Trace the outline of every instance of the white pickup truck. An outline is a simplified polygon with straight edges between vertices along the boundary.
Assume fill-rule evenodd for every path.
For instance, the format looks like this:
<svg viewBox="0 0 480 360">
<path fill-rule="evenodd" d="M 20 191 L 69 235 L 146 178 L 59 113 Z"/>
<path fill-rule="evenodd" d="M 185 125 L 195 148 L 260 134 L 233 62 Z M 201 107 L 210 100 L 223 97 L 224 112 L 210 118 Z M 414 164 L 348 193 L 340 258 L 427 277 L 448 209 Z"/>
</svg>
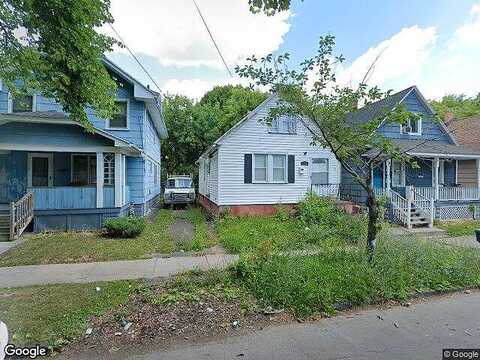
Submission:
<svg viewBox="0 0 480 360">
<path fill-rule="evenodd" d="M 193 181 L 192 176 L 188 175 L 171 175 L 167 177 L 167 179 L 164 194 L 164 205 L 183 204 L 190 204 L 195 202 L 195 189 Z"/>
</svg>

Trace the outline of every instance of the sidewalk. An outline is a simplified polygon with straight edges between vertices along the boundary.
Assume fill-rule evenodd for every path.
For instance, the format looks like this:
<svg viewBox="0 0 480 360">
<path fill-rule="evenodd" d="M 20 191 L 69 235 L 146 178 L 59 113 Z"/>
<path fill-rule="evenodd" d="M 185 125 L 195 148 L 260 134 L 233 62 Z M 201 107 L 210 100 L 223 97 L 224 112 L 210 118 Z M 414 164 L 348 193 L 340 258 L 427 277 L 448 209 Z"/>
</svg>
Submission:
<svg viewBox="0 0 480 360">
<path fill-rule="evenodd" d="M 100 281 L 107 281 L 148 278 L 165 277 L 196 269 L 204 270 L 224 268 L 238 260 L 238 255 L 205 255 L 203 256 L 159 258 L 140 260 L 85 263 L 19 266 L 13 267 L 0 267 L 0 288 L 7 287 L 15 287 L 64 283 L 86 283 Z"/>
</svg>

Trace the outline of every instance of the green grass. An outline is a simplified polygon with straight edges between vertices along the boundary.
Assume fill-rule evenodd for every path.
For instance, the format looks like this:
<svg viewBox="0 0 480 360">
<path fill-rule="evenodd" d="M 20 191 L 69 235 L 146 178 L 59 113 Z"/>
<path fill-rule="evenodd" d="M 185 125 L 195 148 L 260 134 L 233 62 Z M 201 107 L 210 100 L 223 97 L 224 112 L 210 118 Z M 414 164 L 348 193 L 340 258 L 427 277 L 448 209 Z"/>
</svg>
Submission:
<svg viewBox="0 0 480 360">
<path fill-rule="evenodd" d="M 0 266 L 11 266 L 41 264 L 90 262 L 103 261 L 125 260 L 151 257 L 152 253 L 170 253 L 181 250 L 201 250 L 216 243 L 215 234 L 209 229 L 202 211 L 196 207 L 187 210 L 188 217 L 193 223 L 195 227 L 194 239 L 186 243 L 177 242 L 170 233 L 170 227 L 174 220 L 173 212 L 169 210 L 160 210 L 153 218 L 149 219 L 146 228 L 140 236 L 132 239 L 108 238 L 99 233 L 78 232 L 64 233 L 47 233 L 35 235 L 26 241 L 0 257 Z"/>
<path fill-rule="evenodd" d="M 88 324 L 88 320 L 91 316 L 100 315 L 126 301 L 129 295 L 137 286 L 137 282 L 127 281 L 103 283 L 27 287 L 15 289 L 0 289 L 0 317 L 8 326 L 10 337 L 10 341 L 17 345 L 41 344 L 55 348 L 59 348 L 74 339 L 84 334 Z M 100 291 L 96 291 L 96 287 L 100 287 Z"/>
<path fill-rule="evenodd" d="M 437 226 L 447 231 L 447 234 L 453 237 L 463 236 L 470 235 L 474 236 L 474 230 L 480 229 L 480 221 L 476 220 L 465 220 L 461 221 L 457 221 L 439 222 Z"/>
<path fill-rule="evenodd" d="M 195 207 L 191 207 L 187 209 L 187 219 L 193 224 L 195 233 L 194 234 L 194 238 L 185 246 L 184 250 L 189 251 L 199 251 L 206 248 L 209 248 L 217 244 L 218 240 L 216 235 L 214 231 L 208 224 L 205 213 L 201 208 Z"/>
<path fill-rule="evenodd" d="M 332 315 L 335 311 L 335 304 L 363 305 L 379 301 L 408 299 L 411 294 L 418 291 L 456 289 L 468 287 L 476 287 L 480 285 L 480 252 L 465 249 L 444 247 L 415 239 L 394 240 L 384 236 L 380 240 L 373 266 L 369 263 L 363 246 L 325 246 L 321 254 L 313 256 L 286 256 L 272 255 L 267 257 L 245 258 L 232 270 L 235 277 L 267 305 L 282 308 L 292 309 L 299 317 L 321 312 Z"/>
</svg>

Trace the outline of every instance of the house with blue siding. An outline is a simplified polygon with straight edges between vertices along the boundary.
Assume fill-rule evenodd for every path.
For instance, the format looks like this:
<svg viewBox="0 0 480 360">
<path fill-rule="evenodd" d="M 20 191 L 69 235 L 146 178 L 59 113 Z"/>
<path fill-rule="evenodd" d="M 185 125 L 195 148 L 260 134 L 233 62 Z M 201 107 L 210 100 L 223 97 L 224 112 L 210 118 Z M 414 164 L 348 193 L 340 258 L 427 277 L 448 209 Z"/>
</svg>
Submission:
<svg viewBox="0 0 480 360">
<path fill-rule="evenodd" d="M 454 219 L 471 217 L 470 208 L 480 206 L 480 151 L 459 144 L 452 132 L 448 130 L 443 121 L 438 120 L 434 111 L 415 85 L 351 113 L 350 119 L 353 124 L 362 124 L 402 105 L 410 112 L 420 115 L 418 119 L 410 119 L 407 124 L 382 123 L 377 129 L 384 137 L 390 139 L 396 147 L 415 161 L 417 166 L 401 161 L 386 159 L 373 173 L 374 185 L 377 195 L 386 195 L 389 201 L 391 219 L 408 227 L 427 225 L 432 225 L 434 219 Z M 343 168 L 341 196 L 345 199 L 360 203 L 365 201 L 366 193 L 362 191 L 349 174 Z M 476 177 L 474 182 L 459 177 L 458 165 L 465 161 L 473 164 Z M 378 154 L 374 149 L 364 156 L 374 156 Z"/>
<path fill-rule="evenodd" d="M 87 115 L 93 126 L 93 132 L 88 132 L 78 123 L 71 120 L 58 103 L 39 94 L 14 98 L 6 87 L 0 85 L 0 237 L 15 238 L 32 222 L 34 231 L 53 230 L 65 231 L 101 228 L 106 218 L 121 216 L 134 212 L 138 215 L 147 215 L 160 198 L 161 140 L 167 137 L 167 130 L 163 118 L 160 95 L 142 84 L 105 57 L 104 65 L 118 83 L 116 98 L 117 111 L 111 120 L 96 118 L 93 109 L 87 108 Z"/>
</svg>

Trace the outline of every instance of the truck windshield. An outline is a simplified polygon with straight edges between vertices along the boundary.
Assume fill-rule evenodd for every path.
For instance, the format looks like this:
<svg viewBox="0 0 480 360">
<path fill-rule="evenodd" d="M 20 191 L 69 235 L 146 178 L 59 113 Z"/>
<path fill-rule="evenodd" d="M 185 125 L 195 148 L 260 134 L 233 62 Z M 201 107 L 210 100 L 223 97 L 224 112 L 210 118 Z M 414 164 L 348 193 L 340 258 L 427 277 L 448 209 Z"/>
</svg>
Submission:
<svg viewBox="0 0 480 360">
<path fill-rule="evenodd" d="M 189 188 L 193 187 L 192 181 L 191 179 L 183 178 L 180 178 L 176 179 L 168 179 L 167 182 L 166 187 L 169 188 Z"/>
</svg>

